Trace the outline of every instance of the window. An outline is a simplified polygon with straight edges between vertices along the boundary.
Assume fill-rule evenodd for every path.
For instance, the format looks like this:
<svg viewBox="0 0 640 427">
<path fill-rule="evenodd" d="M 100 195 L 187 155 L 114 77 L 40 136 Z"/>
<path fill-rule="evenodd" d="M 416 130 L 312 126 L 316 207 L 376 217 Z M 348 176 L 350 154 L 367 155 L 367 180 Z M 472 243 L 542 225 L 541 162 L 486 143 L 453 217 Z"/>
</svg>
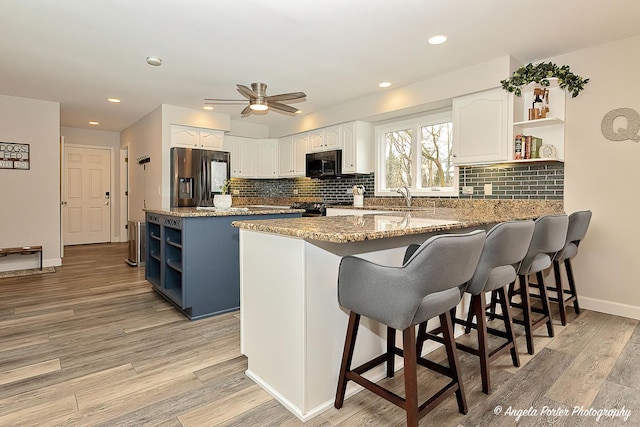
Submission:
<svg viewBox="0 0 640 427">
<path fill-rule="evenodd" d="M 390 123 L 376 127 L 377 149 L 376 180 L 376 196 L 399 196 L 396 190 L 403 186 L 409 187 L 413 195 L 424 196 L 458 196 L 457 168 L 453 164 L 452 112 L 440 112 L 406 121 Z"/>
</svg>

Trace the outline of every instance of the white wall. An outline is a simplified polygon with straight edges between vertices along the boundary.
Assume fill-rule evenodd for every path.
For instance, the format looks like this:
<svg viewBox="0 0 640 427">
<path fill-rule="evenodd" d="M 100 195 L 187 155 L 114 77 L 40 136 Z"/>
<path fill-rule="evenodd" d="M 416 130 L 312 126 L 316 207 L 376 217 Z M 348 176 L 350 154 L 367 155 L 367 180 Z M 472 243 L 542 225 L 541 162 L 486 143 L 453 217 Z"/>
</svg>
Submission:
<svg viewBox="0 0 640 427">
<path fill-rule="evenodd" d="M 559 65 L 568 64 L 573 72 L 590 80 L 578 97 L 573 99 L 569 96 L 566 104 L 565 179 L 565 209 L 567 213 L 584 209 L 593 210 L 593 216 L 589 231 L 573 264 L 581 306 L 596 310 L 640 319 L 640 289 L 638 276 L 635 268 L 640 260 L 638 214 L 640 210 L 640 193 L 636 187 L 640 180 L 640 143 L 629 140 L 616 142 L 606 139 L 601 133 L 601 123 L 605 114 L 616 108 L 631 108 L 640 114 L 640 80 L 637 73 L 640 68 L 640 35 L 564 55 L 550 59 Z"/>
<path fill-rule="evenodd" d="M 162 207 L 161 191 L 163 154 L 162 131 L 162 106 L 160 106 L 120 133 L 121 148 L 128 148 L 129 168 L 129 207 L 128 218 L 133 221 L 144 220 L 144 214 L 143 210 L 146 200 L 146 207 L 158 209 Z M 149 156 L 151 161 L 143 165 L 139 165 L 136 160 L 144 155 Z"/>
<path fill-rule="evenodd" d="M 111 186 L 110 191 L 111 213 L 111 241 L 115 242 L 126 241 L 128 237 L 125 232 L 124 228 L 127 218 L 121 218 L 120 208 L 121 200 L 121 168 L 119 150 L 120 152 L 120 133 L 100 130 L 83 129 L 67 127 L 61 127 L 60 132 L 64 139 L 64 145 L 69 144 L 83 146 L 89 146 L 99 148 L 108 148 L 112 150 L 111 167 Z"/>
<path fill-rule="evenodd" d="M 0 95 L 0 142 L 29 143 L 31 160 L 30 170 L 12 170 L 0 169 L 0 247 L 12 247 L 32 245 L 43 245 L 43 265 L 48 266 L 61 266 L 60 233 L 60 110 L 59 103 Z M 39 262 L 35 256 L 12 255 L 0 260 L 0 271 L 12 270 L 37 267 Z"/>
</svg>

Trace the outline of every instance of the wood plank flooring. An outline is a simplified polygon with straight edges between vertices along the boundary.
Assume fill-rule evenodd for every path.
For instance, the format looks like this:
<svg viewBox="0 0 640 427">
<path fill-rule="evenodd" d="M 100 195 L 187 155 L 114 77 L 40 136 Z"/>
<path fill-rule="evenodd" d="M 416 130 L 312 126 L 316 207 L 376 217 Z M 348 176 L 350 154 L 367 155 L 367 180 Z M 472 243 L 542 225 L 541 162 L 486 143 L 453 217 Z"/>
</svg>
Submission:
<svg viewBox="0 0 640 427">
<path fill-rule="evenodd" d="M 280 404 L 245 376 L 246 358 L 239 353 L 239 321 L 238 312 L 191 322 L 155 293 L 144 279 L 144 269 L 126 266 L 126 243 L 66 247 L 64 262 L 56 273 L 0 279 L 0 426 L 292 426 L 304 425 Z M 544 337 L 546 328 L 539 328 L 535 356 L 528 356 L 522 335 L 519 340 L 522 367 L 512 367 L 509 354 L 498 360 L 491 367 L 493 394 L 482 394 L 478 358 L 459 352 L 470 413 L 459 415 L 455 399 L 449 399 L 419 422 L 424 426 L 529 426 L 640 425 L 640 328 L 635 320 L 586 311 L 576 318 L 572 310 L 566 328 L 555 322 L 556 338 Z M 403 426 L 404 411 L 365 391 L 347 399 L 342 410 L 330 409 L 305 424 L 309 426 Z M 425 370 L 419 370 L 421 396 L 441 386 L 444 378 Z M 573 413 L 575 406 L 597 410 L 629 410 L 628 419 Z M 393 379 L 382 380 L 385 385 L 402 394 L 402 371 Z M 542 414 L 543 408 L 566 410 L 570 413 Z M 538 412 L 519 417 L 514 411 L 531 408 Z M 444 353 L 437 349 L 431 356 L 444 361 Z M 463 338 L 473 341 L 472 335 Z"/>
</svg>

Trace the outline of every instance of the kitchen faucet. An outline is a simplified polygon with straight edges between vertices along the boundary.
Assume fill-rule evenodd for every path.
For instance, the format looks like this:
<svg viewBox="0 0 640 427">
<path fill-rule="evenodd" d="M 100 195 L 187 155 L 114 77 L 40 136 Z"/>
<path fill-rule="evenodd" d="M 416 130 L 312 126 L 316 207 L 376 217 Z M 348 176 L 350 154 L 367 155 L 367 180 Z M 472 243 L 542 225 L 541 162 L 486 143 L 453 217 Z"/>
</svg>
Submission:
<svg viewBox="0 0 640 427">
<path fill-rule="evenodd" d="M 405 200 L 407 207 L 411 207 L 411 194 L 409 189 L 406 185 L 401 188 L 398 188 L 396 192 L 402 194 Z M 404 191 L 401 190 L 405 189 L 404 190 Z"/>
</svg>

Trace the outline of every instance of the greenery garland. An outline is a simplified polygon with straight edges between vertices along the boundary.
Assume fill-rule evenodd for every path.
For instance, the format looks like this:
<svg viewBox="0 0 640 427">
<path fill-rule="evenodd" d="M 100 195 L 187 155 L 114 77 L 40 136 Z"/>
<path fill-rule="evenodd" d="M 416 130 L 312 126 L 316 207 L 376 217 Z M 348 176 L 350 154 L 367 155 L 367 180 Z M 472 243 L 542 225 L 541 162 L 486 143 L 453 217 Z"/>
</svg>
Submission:
<svg viewBox="0 0 640 427">
<path fill-rule="evenodd" d="M 508 92 L 512 92 L 517 96 L 522 96 L 521 86 L 534 82 L 544 86 L 549 86 L 549 78 L 558 78 L 558 83 L 560 88 L 569 90 L 574 98 L 584 89 L 584 85 L 588 83 L 589 79 L 585 79 L 571 72 L 569 66 L 565 65 L 560 67 L 550 62 L 545 64 L 544 62 L 534 65 L 531 63 L 522 66 L 515 71 L 511 77 L 501 81 L 502 88 Z"/>
</svg>

